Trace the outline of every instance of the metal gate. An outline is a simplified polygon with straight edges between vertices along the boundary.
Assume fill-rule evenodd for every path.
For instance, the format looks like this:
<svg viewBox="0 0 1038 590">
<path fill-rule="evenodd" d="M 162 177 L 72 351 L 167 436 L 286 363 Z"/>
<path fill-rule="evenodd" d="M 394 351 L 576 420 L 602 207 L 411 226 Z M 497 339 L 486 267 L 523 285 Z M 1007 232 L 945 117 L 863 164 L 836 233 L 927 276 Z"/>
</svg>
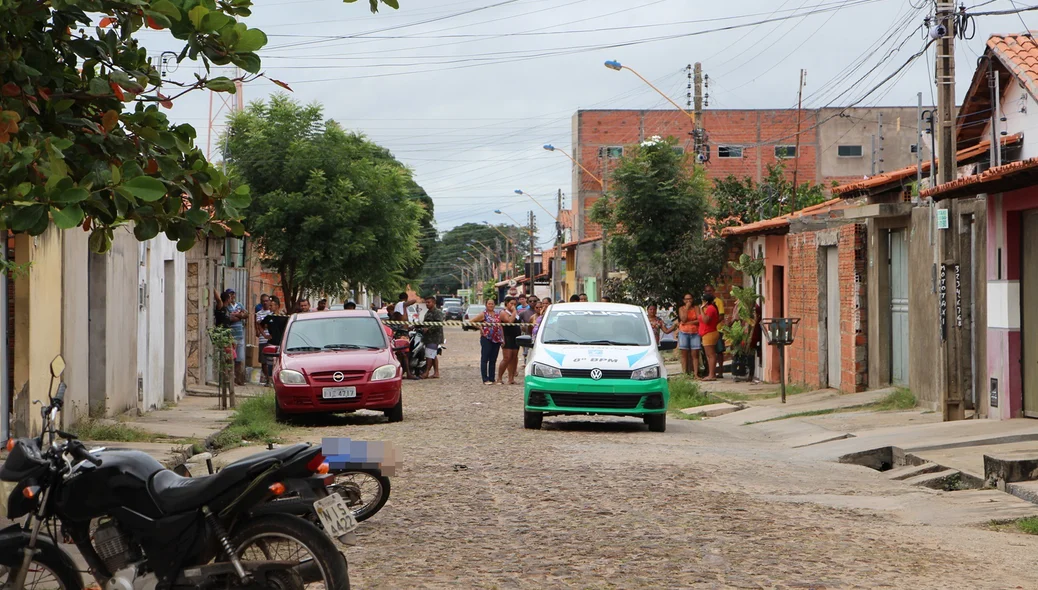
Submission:
<svg viewBox="0 0 1038 590">
<path fill-rule="evenodd" d="M 908 277 L 908 247 L 905 230 L 889 231 L 890 306 L 891 318 L 891 382 L 896 385 L 909 386 L 909 308 Z"/>
<path fill-rule="evenodd" d="M 1020 299 L 1022 327 L 1021 333 L 1022 347 L 1023 410 L 1026 417 L 1038 417 L 1038 316 L 1034 302 L 1038 300 L 1038 212 L 1029 212 L 1024 215 L 1021 243 L 1021 295 Z"/>
</svg>

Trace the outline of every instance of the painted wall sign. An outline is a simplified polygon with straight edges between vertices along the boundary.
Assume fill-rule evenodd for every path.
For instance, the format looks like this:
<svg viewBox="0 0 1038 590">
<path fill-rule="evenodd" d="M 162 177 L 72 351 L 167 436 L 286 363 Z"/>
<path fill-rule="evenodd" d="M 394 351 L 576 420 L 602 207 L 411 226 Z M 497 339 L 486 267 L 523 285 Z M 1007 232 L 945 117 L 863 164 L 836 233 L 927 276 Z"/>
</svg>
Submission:
<svg viewBox="0 0 1038 590">
<path fill-rule="evenodd" d="M 961 297 L 961 278 L 960 267 L 959 263 L 954 265 L 955 283 L 955 304 L 956 326 L 961 328 L 963 324 L 962 316 Z"/>
<path fill-rule="evenodd" d="M 941 336 L 942 341 L 946 340 L 947 335 L 946 331 L 947 315 L 947 266 L 942 264 L 940 268 L 940 272 L 938 289 L 939 297 L 939 317 Z"/>
</svg>

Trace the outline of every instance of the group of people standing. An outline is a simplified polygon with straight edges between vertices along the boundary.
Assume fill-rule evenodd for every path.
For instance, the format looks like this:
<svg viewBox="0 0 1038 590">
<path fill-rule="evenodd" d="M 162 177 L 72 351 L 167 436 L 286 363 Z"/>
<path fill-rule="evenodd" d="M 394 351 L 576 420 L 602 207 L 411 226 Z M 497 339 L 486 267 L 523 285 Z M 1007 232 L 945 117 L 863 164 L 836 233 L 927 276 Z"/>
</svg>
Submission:
<svg viewBox="0 0 1038 590">
<path fill-rule="evenodd" d="M 503 308 L 499 313 L 496 308 L 497 299 L 489 298 L 485 303 L 485 311 L 470 320 L 474 323 L 482 324 L 480 340 L 481 347 L 480 372 L 484 385 L 504 385 L 507 375 L 509 385 L 515 385 L 518 369 L 519 345 L 517 339 L 521 334 L 531 334 L 535 336 L 538 328 L 551 303 L 549 298 L 540 299 L 535 296 L 518 295 L 506 297 L 503 302 Z M 524 350 L 524 364 L 528 352 Z M 502 358 L 498 364 L 499 353 Z"/>
<path fill-rule="evenodd" d="M 705 381 L 715 381 L 723 375 L 723 365 L 725 346 L 719 328 L 725 314 L 723 301 L 716 296 L 712 286 L 707 286 L 701 296 L 697 298 L 687 292 L 683 297 L 682 305 L 678 309 L 678 321 L 669 327 L 658 315 L 658 307 L 654 304 L 648 305 L 647 312 L 658 342 L 664 334 L 677 332 L 679 356 L 683 373 L 698 379 L 701 353 L 706 357 L 706 372 Z"/>
</svg>

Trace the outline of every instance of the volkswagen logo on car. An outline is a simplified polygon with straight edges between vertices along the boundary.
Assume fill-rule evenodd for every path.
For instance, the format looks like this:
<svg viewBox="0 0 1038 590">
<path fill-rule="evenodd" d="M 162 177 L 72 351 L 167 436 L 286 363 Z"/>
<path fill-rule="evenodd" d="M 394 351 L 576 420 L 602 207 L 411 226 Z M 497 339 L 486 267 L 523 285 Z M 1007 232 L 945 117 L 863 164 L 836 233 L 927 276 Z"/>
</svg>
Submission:
<svg viewBox="0 0 1038 590">
<path fill-rule="evenodd" d="M 591 379 L 596 380 L 596 381 L 602 379 L 603 375 L 603 373 L 601 369 L 596 368 L 591 370 L 590 375 Z"/>
</svg>

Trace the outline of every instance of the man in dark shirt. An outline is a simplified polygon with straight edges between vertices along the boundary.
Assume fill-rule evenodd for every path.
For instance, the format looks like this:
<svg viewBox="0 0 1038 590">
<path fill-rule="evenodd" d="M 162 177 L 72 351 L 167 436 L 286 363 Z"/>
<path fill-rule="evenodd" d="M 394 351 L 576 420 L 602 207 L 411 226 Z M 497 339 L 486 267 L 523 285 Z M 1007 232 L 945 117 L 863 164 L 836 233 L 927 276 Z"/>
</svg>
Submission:
<svg viewBox="0 0 1038 590">
<path fill-rule="evenodd" d="M 426 355 L 427 363 L 423 378 L 430 378 L 430 370 L 433 371 L 432 379 L 439 379 L 439 373 L 438 354 L 440 345 L 444 342 L 443 327 L 438 325 L 425 326 L 425 336 L 424 341 L 426 348 Z M 444 322 L 444 317 L 443 312 L 437 305 L 435 296 L 428 296 L 425 298 L 427 309 L 423 322 Z"/>
<path fill-rule="evenodd" d="M 536 307 L 539 301 L 538 297 L 534 295 L 530 295 L 527 299 L 528 304 L 526 308 L 519 312 L 519 320 L 521 323 L 528 324 L 533 322 L 533 319 L 536 314 Z M 529 351 L 529 347 L 523 347 L 523 361 L 524 367 L 527 362 Z M 532 328 L 528 326 L 524 326 L 522 329 L 523 333 L 528 335 L 532 333 Z"/>
</svg>

